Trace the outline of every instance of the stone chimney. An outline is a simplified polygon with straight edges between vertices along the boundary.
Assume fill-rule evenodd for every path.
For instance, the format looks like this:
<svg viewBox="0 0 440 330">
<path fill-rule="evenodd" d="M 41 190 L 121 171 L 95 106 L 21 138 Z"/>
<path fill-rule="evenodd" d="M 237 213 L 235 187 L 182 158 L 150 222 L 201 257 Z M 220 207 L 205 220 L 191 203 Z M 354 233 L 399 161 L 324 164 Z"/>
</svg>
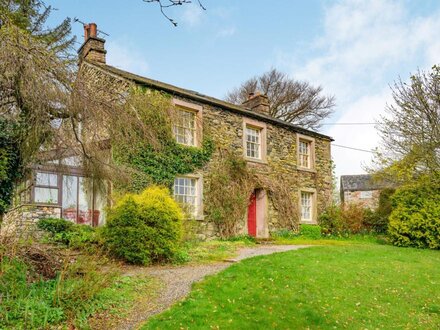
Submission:
<svg viewBox="0 0 440 330">
<path fill-rule="evenodd" d="M 94 23 L 84 24 L 84 43 L 78 51 L 80 62 L 84 59 L 95 62 L 102 63 L 106 64 L 106 51 L 104 46 L 105 40 L 101 38 L 97 37 L 97 25 Z"/>
<path fill-rule="evenodd" d="M 269 108 L 270 110 L 268 98 L 265 94 L 261 94 L 260 92 L 256 92 L 254 93 L 249 93 L 248 98 L 245 102 L 242 103 L 243 106 L 252 110 L 253 111 L 269 116 Z"/>
</svg>

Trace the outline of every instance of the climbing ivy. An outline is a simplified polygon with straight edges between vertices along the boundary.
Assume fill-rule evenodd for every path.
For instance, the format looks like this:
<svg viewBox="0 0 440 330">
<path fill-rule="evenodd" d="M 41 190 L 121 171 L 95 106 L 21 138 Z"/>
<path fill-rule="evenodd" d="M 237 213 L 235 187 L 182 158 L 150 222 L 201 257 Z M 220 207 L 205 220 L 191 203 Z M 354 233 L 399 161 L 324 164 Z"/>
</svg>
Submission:
<svg viewBox="0 0 440 330">
<path fill-rule="evenodd" d="M 226 149 L 222 149 L 218 148 L 215 153 L 219 155 L 210 164 L 210 170 L 205 177 L 207 182 L 203 189 L 206 197 L 204 200 L 204 206 L 207 220 L 212 222 L 216 225 L 219 235 L 224 238 L 238 235 L 241 229 L 240 226 L 245 218 L 250 196 L 257 189 L 264 189 L 267 193 L 273 208 L 277 214 L 279 227 L 285 229 L 289 229 L 297 231 L 299 222 L 298 201 L 294 198 L 295 190 L 292 190 L 292 181 L 288 180 L 282 175 L 270 175 L 259 173 L 254 167 L 250 167 L 242 155 L 237 154 Z"/>
<path fill-rule="evenodd" d="M 130 172 L 130 181 L 119 183 L 118 188 L 124 191 L 135 192 L 140 192 L 147 186 L 153 184 L 171 187 L 176 176 L 192 173 L 201 168 L 210 160 L 214 149 L 213 141 L 205 131 L 201 147 L 185 146 L 177 143 L 171 133 L 173 116 L 176 110 L 171 105 L 171 101 L 168 95 L 158 92 L 136 89 L 131 94 L 127 103 L 131 108 L 135 107 L 145 126 L 151 127 L 150 138 L 145 141 L 136 141 L 136 143 L 130 143 L 126 141 L 113 141 L 113 157 L 116 163 L 125 166 L 126 170 Z"/>
<path fill-rule="evenodd" d="M 213 150 L 213 143 L 211 139 L 205 138 L 201 148 L 178 145 L 175 141 L 170 141 L 162 148 L 158 150 L 148 144 L 140 145 L 137 150 L 133 150 L 129 153 L 123 148 L 119 148 L 114 154 L 116 160 L 129 166 L 133 170 L 130 187 L 125 186 L 124 190 L 137 192 L 141 191 L 147 186 L 154 183 L 155 184 L 171 187 L 176 176 L 191 173 L 201 168 L 210 160 Z"/>
</svg>

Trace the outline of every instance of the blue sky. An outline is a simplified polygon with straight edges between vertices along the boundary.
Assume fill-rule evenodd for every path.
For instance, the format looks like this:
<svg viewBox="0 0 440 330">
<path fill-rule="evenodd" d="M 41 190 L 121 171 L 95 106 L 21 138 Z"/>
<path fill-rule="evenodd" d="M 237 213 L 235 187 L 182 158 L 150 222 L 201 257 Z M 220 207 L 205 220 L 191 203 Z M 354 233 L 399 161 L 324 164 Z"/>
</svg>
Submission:
<svg viewBox="0 0 440 330">
<path fill-rule="evenodd" d="M 372 122 L 384 113 L 385 104 L 391 102 L 389 85 L 400 76 L 405 79 L 419 68 L 426 69 L 439 62 L 440 46 L 440 1 L 434 0 L 413 1 L 407 0 L 343 0 L 339 1 L 297 0 L 202 0 L 207 11 L 202 11 L 196 4 L 182 6 L 166 12 L 179 23 L 175 28 L 161 15 L 157 5 L 145 3 L 141 0 L 102 0 L 88 1 L 72 0 L 56 1 L 45 1 L 58 9 L 50 19 L 49 24 L 59 21 L 64 17 L 76 17 L 85 22 L 94 22 L 109 35 L 106 43 L 108 64 L 159 80 L 222 99 L 227 91 L 249 78 L 274 67 L 289 74 L 293 78 L 304 80 L 323 87 L 325 93 L 335 95 L 337 104 L 335 113 L 326 123 Z M 378 146 L 379 140 L 373 125 L 349 126 L 330 125 L 323 127 L 322 132 L 334 136 L 336 144 L 370 150 Z M 334 147 L 332 151 L 337 175 L 362 173 L 364 167 L 370 163 L 372 154 Z M 77 22 L 72 29 L 80 43 L 83 39 L 83 27 Z"/>
</svg>

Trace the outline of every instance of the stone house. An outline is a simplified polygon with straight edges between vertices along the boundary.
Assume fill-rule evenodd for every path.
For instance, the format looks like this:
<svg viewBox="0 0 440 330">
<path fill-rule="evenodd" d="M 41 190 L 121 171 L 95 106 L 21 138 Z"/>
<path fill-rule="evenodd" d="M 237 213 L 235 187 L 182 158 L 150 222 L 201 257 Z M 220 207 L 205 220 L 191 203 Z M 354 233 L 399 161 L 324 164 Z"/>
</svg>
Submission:
<svg viewBox="0 0 440 330">
<path fill-rule="evenodd" d="M 316 224 L 319 213 L 330 203 L 332 194 L 331 137 L 270 117 L 267 96 L 258 94 L 252 95 L 243 105 L 236 105 L 218 99 L 121 70 L 106 64 L 105 40 L 96 36 L 96 24 L 85 25 L 85 41 L 78 52 L 81 60 L 80 71 L 96 79 L 97 83 L 104 77 L 110 77 L 126 87 L 133 84 L 164 92 L 171 96 L 175 107 L 179 110 L 178 120 L 174 123 L 173 131 L 177 142 L 189 146 L 199 147 L 205 131 L 209 131 L 214 144 L 226 146 L 235 153 L 240 154 L 255 171 L 269 180 L 277 178 L 282 180 L 289 187 L 290 193 L 286 198 L 291 198 L 297 206 L 300 223 Z M 49 216 L 66 218 L 78 223 L 83 223 L 95 226 L 105 223 L 104 208 L 107 204 L 106 194 L 94 189 L 94 183 L 84 177 L 74 157 L 68 157 L 48 165 L 34 167 L 32 176 L 18 188 L 14 208 L 7 214 L 5 223 L 28 223 L 40 218 Z M 257 184 L 250 195 L 247 215 L 240 223 L 240 232 L 257 237 L 268 237 L 271 232 L 284 228 L 282 222 L 268 192 Z M 210 167 L 210 162 L 198 172 L 175 177 L 173 193 L 177 201 L 190 204 L 195 219 L 199 221 L 203 237 L 216 235 L 214 225 L 205 221 L 203 203 L 208 197 L 203 193 Z M 219 156 L 214 153 L 212 161 Z"/>
<path fill-rule="evenodd" d="M 395 187 L 392 183 L 381 180 L 374 179 L 372 175 L 367 174 L 363 175 L 342 175 L 340 179 L 340 195 L 342 203 L 356 203 L 375 210 L 378 207 L 380 194 L 383 189 Z"/>
</svg>

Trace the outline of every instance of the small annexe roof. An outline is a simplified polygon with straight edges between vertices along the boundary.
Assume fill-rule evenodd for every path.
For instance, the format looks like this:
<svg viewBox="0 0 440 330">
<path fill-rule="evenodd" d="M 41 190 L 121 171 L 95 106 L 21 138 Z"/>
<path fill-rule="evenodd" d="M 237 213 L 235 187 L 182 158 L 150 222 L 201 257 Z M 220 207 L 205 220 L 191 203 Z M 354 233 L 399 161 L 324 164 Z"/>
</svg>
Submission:
<svg viewBox="0 0 440 330">
<path fill-rule="evenodd" d="M 345 175 L 341 176 L 341 192 L 348 191 L 364 191 L 379 190 L 387 188 L 393 188 L 394 185 L 390 182 L 379 180 L 374 179 L 372 175 L 367 174 L 363 175 Z"/>
</svg>

